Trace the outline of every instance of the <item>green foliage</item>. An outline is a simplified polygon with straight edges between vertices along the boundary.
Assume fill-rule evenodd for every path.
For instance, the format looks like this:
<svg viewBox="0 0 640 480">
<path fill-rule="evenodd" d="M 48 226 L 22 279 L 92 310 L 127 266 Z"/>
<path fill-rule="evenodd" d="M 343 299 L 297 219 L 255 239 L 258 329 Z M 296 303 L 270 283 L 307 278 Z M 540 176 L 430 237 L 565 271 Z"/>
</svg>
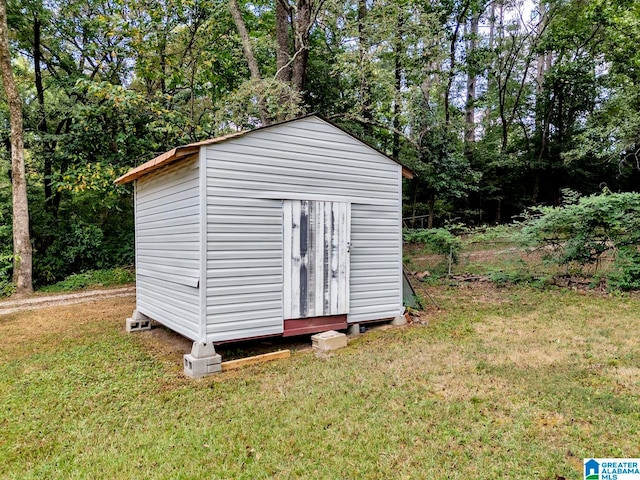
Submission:
<svg viewBox="0 0 640 480">
<path fill-rule="evenodd" d="M 424 244 L 425 250 L 431 253 L 443 255 L 447 258 L 451 257 L 455 264 L 458 260 L 459 254 L 462 247 L 462 243 L 461 239 L 447 230 L 442 228 L 434 228 L 430 229 L 426 229 L 406 230 L 403 235 L 405 241 L 407 242 Z"/>
<path fill-rule="evenodd" d="M 122 268 L 116 267 L 116 268 L 97 270 L 90 270 L 82 273 L 70 275 L 63 280 L 39 289 L 41 292 L 62 292 L 79 290 L 91 287 L 107 287 L 125 284 L 135 282 L 135 274 L 132 269 Z"/>
<path fill-rule="evenodd" d="M 495 271 L 490 272 L 489 277 L 494 284 L 498 286 L 514 285 L 519 284 L 526 284 L 532 281 L 533 277 L 529 274 L 525 273 L 522 270 L 512 271 L 495 270 Z"/>
<path fill-rule="evenodd" d="M 11 192 L 7 181 L 3 180 L 0 175 L 0 298 L 11 294 L 15 290 L 12 281 L 13 255 L 12 250 L 13 241 L 12 236 L 11 213 L 11 208 L 10 204 Z M 0 171 L 5 165 L 4 160 L 0 155 Z"/>
<path fill-rule="evenodd" d="M 80 271 L 102 263 L 104 259 L 101 253 L 102 242 L 104 237 L 102 230 L 97 226 L 85 222 L 80 218 L 73 216 L 70 221 L 59 226 L 56 231 L 52 233 L 53 242 L 46 251 L 44 256 L 35 264 L 34 277 L 41 282 L 50 283 L 75 271 Z"/>
<path fill-rule="evenodd" d="M 537 14 L 524 19 L 513 2 L 502 5 L 499 25 L 493 5 L 484 1 L 329 2 L 313 8 L 309 47 L 309 62 L 303 91 L 276 79 L 275 2 L 240 2 L 262 79 L 251 81 L 242 47 L 226 2 L 116 0 L 9 1 L 7 8 L 16 76 L 24 101 L 27 157 L 35 250 L 36 281 L 43 284 L 89 268 L 101 268 L 132 261 L 131 188 L 114 186 L 113 179 L 131 167 L 174 147 L 235 130 L 260 126 L 262 114 L 281 121 L 311 110 L 324 114 L 383 151 L 399 158 L 419 174 L 406 188 L 408 204 L 404 216 L 428 215 L 425 225 L 443 225 L 443 218 L 474 217 L 474 222 L 504 222 L 533 204 L 560 205 L 562 188 L 570 188 L 586 196 L 600 190 L 601 183 L 616 191 L 633 190 L 640 182 L 638 154 L 640 143 L 640 6 L 629 0 L 609 0 L 546 2 L 542 29 Z M 589 264 L 609 250 L 606 237 L 581 236 L 577 231 L 561 233 L 556 261 Z M 10 197 L 4 172 L 10 168 L 4 157 L 0 162 L 0 282 L 10 282 Z M 9 137 L 6 105 L 0 105 L 0 143 L 7 146 Z M 475 99 L 464 94 L 471 76 L 475 76 Z M 476 35 L 470 27 L 474 17 L 484 26 Z M 286 2 L 293 13 L 300 6 L 292 0 Z M 40 61 L 33 65 L 37 44 Z"/>
<path fill-rule="evenodd" d="M 526 285 L 535 288 L 543 289 L 549 286 L 552 282 L 552 277 L 545 275 L 537 275 L 532 272 L 525 266 L 521 266 L 514 270 L 494 270 L 489 273 L 489 278 L 494 285 L 501 287 L 513 285 Z"/>
<path fill-rule="evenodd" d="M 640 252 L 637 247 L 627 247 L 618 251 L 615 259 L 613 271 L 608 274 L 608 285 L 610 289 L 617 290 L 640 290 Z"/>
<path fill-rule="evenodd" d="M 443 197 L 449 199 L 458 199 L 466 197 L 469 193 L 476 190 L 481 177 L 481 173 L 473 169 L 467 157 L 463 155 L 462 144 L 457 137 L 455 129 L 433 115 L 427 115 L 422 118 L 415 118 L 415 128 L 420 134 L 418 141 L 418 160 L 411 166 L 419 176 L 415 181 L 421 185 L 424 190 L 435 197 Z"/>
<path fill-rule="evenodd" d="M 629 193 L 603 194 L 580 198 L 577 203 L 558 207 L 545 207 L 538 209 L 539 216 L 529 221 L 523 232 L 525 236 L 533 245 L 542 246 L 548 249 L 547 258 L 553 262 L 566 265 L 574 263 L 582 267 L 591 264 L 598 264 L 604 254 L 614 257 L 613 270 L 609 274 L 610 286 L 614 288 L 627 289 L 637 288 L 640 284 L 640 273 L 638 247 L 640 243 L 640 193 Z"/>
<path fill-rule="evenodd" d="M 268 112 L 269 117 L 284 120 L 294 118 L 304 113 L 302 106 L 302 98 L 300 93 L 291 88 L 288 84 L 271 79 L 259 82 L 251 80 L 244 82 L 233 92 L 227 95 L 221 100 L 220 105 L 213 116 L 214 122 L 219 129 L 234 128 L 250 129 L 260 126 L 260 109 L 262 108 Z M 262 99 L 261 103 L 258 99 Z"/>
<path fill-rule="evenodd" d="M 113 198 L 115 204 L 110 208 L 100 202 L 103 197 L 100 192 L 90 190 L 76 193 L 62 200 L 57 219 L 43 208 L 41 202 L 32 201 L 32 227 L 35 235 L 34 266 L 34 282 L 38 287 L 56 282 L 72 274 L 95 269 L 102 269 L 133 264 L 134 254 L 134 237 L 133 216 L 130 205 L 131 198 Z M 39 196 L 34 194 L 32 198 L 38 200 Z"/>
<path fill-rule="evenodd" d="M 477 227 L 468 231 L 465 241 L 466 244 L 485 243 L 495 242 L 496 243 L 520 243 L 522 240 L 522 225 L 518 223 L 512 223 L 510 224 L 501 224 L 493 226 L 486 226 Z"/>
<path fill-rule="evenodd" d="M 13 255 L 0 255 L 0 299 L 4 296 L 10 296 L 15 290 L 15 286 L 11 280 L 11 275 L 13 259 Z"/>
<path fill-rule="evenodd" d="M 529 222 L 522 232 L 532 244 L 551 247 L 550 257 L 557 263 L 565 264 L 571 262 L 577 262 L 580 266 L 598 262 L 604 252 L 617 250 L 640 243 L 640 193 L 627 193 L 594 195 L 582 198 L 577 203 L 560 207 L 543 207 L 536 209 L 538 216 Z"/>
</svg>

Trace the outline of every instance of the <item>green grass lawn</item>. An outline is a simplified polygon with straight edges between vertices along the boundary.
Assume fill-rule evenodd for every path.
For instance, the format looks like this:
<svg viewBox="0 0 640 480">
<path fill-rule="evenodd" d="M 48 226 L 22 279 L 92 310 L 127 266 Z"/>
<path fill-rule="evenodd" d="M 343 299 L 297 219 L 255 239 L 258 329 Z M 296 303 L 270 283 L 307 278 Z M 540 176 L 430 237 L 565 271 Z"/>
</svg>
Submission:
<svg viewBox="0 0 640 480">
<path fill-rule="evenodd" d="M 341 350 L 321 358 L 308 351 L 295 351 L 289 359 L 266 363 L 196 381 L 182 377 L 179 351 L 162 344 L 162 337 L 124 333 L 124 319 L 133 309 L 132 299 L 112 299 L 79 306 L 61 307 L 0 317 L 0 477 L 22 479 L 84 478 L 249 479 L 271 478 L 376 479 L 400 478 L 467 479 L 582 479 L 582 457 L 638 457 L 640 422 L 640 299 L 628 296 L 607 297 L 563 291 L 544 291 L 522 288 L 437 287 L 430 290 L 443 308 L 428 315 L 429 324 L 371 330 Z"/>
</svg>

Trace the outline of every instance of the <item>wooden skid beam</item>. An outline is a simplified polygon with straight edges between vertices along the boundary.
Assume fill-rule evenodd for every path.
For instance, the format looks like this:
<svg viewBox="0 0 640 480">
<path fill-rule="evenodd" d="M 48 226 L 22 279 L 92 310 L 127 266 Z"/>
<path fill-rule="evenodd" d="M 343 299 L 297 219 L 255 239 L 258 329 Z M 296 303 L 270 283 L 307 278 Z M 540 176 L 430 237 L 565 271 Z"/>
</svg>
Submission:
<svg viewBox="0 0 640 480">
<path fill-rule="evenodd" d="M 226 371 L 243 367 L 272 360 L 288 358 L 291 354 L 290 350 L 280 350 L 282 351 L 273 352 L 240 359 L 223 362 L 221 365 L 222 371 Z"/>
</svg>

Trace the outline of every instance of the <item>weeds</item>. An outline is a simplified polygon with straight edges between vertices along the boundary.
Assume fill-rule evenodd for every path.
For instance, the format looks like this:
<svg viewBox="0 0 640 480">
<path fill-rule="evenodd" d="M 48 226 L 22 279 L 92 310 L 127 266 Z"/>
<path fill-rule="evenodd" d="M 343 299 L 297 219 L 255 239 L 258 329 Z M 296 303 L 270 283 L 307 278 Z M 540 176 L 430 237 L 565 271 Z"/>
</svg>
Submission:
<svg viewBox="0 0 640 480">
<path fill-rule="evenodd" d="M 79 274 L 74 274 L 69 276 L 62 281 L 38 289 L 43 292 L 64 292 L 85 289 L 91 287 L 107 287 L 135 282 L 135 274 L 131 268 L 110 268 L 112 269 L 94 270 L 89 271 Z"/>
</svg>

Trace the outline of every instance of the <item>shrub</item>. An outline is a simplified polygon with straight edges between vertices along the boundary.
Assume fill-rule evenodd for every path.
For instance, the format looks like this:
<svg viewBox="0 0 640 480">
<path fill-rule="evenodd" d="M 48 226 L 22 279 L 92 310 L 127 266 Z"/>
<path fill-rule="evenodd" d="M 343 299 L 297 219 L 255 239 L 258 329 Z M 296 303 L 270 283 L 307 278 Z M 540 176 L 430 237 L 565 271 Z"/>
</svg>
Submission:
<svg viewBox="0 0 640 480">
<path fill-rule="evenodd" d="M 11 276 L 13 257 L 12 255 L 4 255 L 0 254 L 0 299 L 4 296 L 10 296 L 15 290 L 15 286 L 11 280 Z"/>
<path fill-rule="evenodd" d="M 42 288 L 41 291 L 50 292 L 58 292 L 78 290 L 94 286 L 100 286 L 105 287 L 135 282 L 135 274 L 132 269 L 122 268 L 110 268 L 112 269 L 92 270 L 83 273 L 70 275 L 63 280 L 54 284 Z"/>
<path fill-rule="evenodd" d="M 609 289 L 620 290 L 640 290 L 640 251 L 636 248 L 625 248 L 620 250 L 616 256 L 614 263 L 614 270 L 607 275 Z"/>
<path fill-rule="evenodd" d="M 582 265 L 598 262 L 604 252 L 617 250 L 640 243 L 640 193 L 620 193 L 595 195 L 582 198 L 577 203 L 560 207 L 543 207 L 538 209 L 539 215 L 528 223 L 523 232 L 532 244 L 552 247 L 553 259 L 559 263 L 577 262 Z"/>
<path fill-rule="evenodd" d="M 65 194 L 56 215 L 44 208 L 44 199 L 39 191 L 32 191 L 31 211 L 34 248 L 34 286 L 39 287 L 57 282 L 74 274 L 132 264 L 134 260 L 134 230 L 131 197 L 122 198 L 117 205 L 103 203 L 100 196 L 91 192 L 75 193 L 71 199 Z"/>
<path fill-rule="evenodd" d="M 12 294 L 14 290 L 14 286 L 12 282 L 13 260 L 12 247 L 13 243 L 12 236 L 12 228 L 10 218 L 10 206 L 8 198 L 5 198 L 4 193 L 0 187 L 0 298 L 4 296 L 8 296 Z"/>
<path fill-rule="evenodd" d="M 71 222 L 64 224 L 60 224 L 56 230 L 53 242 L 42 256 L 38 255 L 38 262 L 34 264 L 34 277 L 44 283 L 51 283 L 74 272 L 87 270 L 93 267 L 101 267 L 103 258 L 102 251 L 103 232 L 99 227 L 85 222 L 80 218 L 74 216 Z"/>
<path fill-rule="evenodd" d="M 404 240 L 408 242 L 424 244 L 425 250 L 431 253 L 440 254 L 446 257 L 450 255 L 454 263 L 457 263 L 460 252 L 462 247 L 462 243 L 460 239 L 447 230 L 442 228 L 434 228 L 430 229 L 421 229 L 406 231 L 404 233 Z"/>
<path fill-rule="evenodd" d="M 630 192 L 613 194 L 607 193 L 581 198 L 575 203 L 557 207 L 544 207 L 537 209 L 537 215 L 528 221 L 523 233 L 530 244 L 548 247 L 547 259 L 558 264 L 568 265 L 573 262 L 581 267 L 591 264 L 597 265 L 605 252 L 613 258 L 613 269 L 609 274 L 610 285 L 615 288 L 628 289 L 640 287 L 640 262 L 638 250 L 640 243 L 640 194 Z"/>
</svg>

